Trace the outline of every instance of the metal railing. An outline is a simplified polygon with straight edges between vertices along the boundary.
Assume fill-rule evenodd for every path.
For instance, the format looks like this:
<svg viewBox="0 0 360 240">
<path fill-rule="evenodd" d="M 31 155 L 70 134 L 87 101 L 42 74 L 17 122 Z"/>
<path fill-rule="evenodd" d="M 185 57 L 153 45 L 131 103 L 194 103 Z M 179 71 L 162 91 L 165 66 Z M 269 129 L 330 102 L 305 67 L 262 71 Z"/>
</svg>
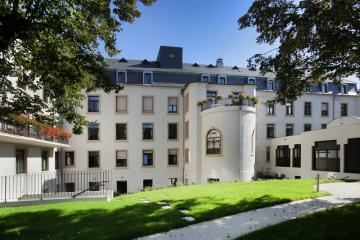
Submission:
<svg viewBox="0 0 360 240">
<path fill-rule="evenodd" d="M 80 171 L 45 173 L 22 174 L 7 176 L 0 176 L 0 202 L 14 201 L 19 200 L 38 200 L 56 198 L 72 197 L 94 195 L 105 195 L 111 187 L 111 170 L 107 171 Z"/>
<path fill-rule="evenodd" d="M 201 105 L 201 111 L 221 106 L 247 106 L 254 107 L 255 105 L 254 101 L 251 99 L 246 98 L 242 99 L 236 98 L 222 98 L 222 99 L 210 101 L 208 101 L 205 103 Z"/>
<path fill-rule="evenodd" d="M 64 137 L 50 137 L 43 134 L 38 130 L 34 127 L 30 125 L 24 126 L 6 122 L 0 121 L 0 132 L 21 136 L 29 137 L 43 140 L 47 141 L 56 142 L 64 144 L 68 144 L 69 143 L 69 139 Z"/>
</svg>

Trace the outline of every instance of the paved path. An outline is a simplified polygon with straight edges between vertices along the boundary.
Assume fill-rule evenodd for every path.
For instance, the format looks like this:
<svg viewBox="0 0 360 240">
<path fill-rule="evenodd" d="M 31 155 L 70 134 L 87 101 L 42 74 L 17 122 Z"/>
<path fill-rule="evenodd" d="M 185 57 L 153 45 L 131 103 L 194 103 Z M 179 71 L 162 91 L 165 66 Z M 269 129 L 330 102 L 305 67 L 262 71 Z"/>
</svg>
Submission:
<svg viewBox="0 0 360 240">
<path fill-rule="evenodd" d="M 172 230 L 168 232 L 155 234 L 141 238 L 139 239 L 144 240 L 213 240 L 232 239 L 253 231 L 272 225 L 274 225 L 286 220 L 291 219 L 310 213 L 323 210 L 330 208 L 339 207 L 352 202 L 360 201 L 360 183 L 333 183 L 329 184 L 323 184 L 320 186 L 320 190 L 330 192 L 332 196 L 321 197 L 316 199 L 311 199 L 296 201 L 292 202 L 250 211 L 229 216 L 209 221 L 191 225 L 183 228 Z"/>
</svg>

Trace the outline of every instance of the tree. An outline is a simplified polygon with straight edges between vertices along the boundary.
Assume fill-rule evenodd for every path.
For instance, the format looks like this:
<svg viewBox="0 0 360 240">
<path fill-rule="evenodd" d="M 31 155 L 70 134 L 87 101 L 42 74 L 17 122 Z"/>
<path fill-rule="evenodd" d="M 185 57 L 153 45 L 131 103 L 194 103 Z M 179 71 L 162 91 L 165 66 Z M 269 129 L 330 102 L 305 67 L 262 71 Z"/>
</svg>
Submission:
<svg viewBox="0 0 360 240">
<path fill-rule="evenodd" d="M 339 84 L 343 78 L 353 75 L 360 77 L 360 1 L 355 0 L 255 0 L 247 13 L 240 18 L 238 22 L 241 29 L 254 26 L 259 34 L 257 38 L 257 43 L 279 44 L 278 48 L 266 54 L 257 54 L 249 59 L 249 67 L 258 67 L 262 73 L 273 72 L 280 81 L 280 87 L 275 98 L 277 102 L 283 103 L 294 100 L 305 92 L 306 86 L 318 84 L 326 80 L 331 80 Z"/>
<path fill-rule="evenodd" d="M 37 120 L 50 124 L 60 124 L 65 120 L 73 125 L 73 132 L 77 134 L 81 133 L 83 126 L 90 124 L 78 111 L 84 98 L 84 93 L 98 89 L 102 89 L 107 93 L 121 90 L 121 87 L 112 82 L 106 73 L 107 63 L 98 51 L 99 41 L 104 42 L 106 52 L 111 56 L 120 53 L 116 46 L 116 33 L 121 31 L 121 24 L 125 22 L 133 23 L 136 18 L 140 17 L 138 6 L 139 1 L 146 6 L 151 5 L 155 0 L 50 0 L 8 0 L 0 2 L 0 119 L 6 119 L 12 114 L 32 115 Z M 24 89 L 35 91 L 43 89 L 50 100 L 49 104 L 44 103 L 40 97 L 27 94 Z M 15 79 L 16 85 L 12 83 L 11 79 Z M 57 116 L 61 116 L 60 120 Z"/>
</svg>

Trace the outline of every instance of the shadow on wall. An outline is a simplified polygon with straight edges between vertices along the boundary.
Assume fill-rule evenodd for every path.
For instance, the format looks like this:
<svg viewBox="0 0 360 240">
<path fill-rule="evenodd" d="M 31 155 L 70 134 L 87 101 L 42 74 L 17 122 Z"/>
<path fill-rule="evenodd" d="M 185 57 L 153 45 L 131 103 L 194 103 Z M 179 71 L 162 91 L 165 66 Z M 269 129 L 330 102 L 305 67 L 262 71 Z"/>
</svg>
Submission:
<svg viewBox="0 0 360 240">
<path fill-rule="evenodd" d="M 178 211 L 181 209 L 190 209 L 190 216 L 194 217 L 196 222 L 213 219 L 253 209 L 290 201 L 285 198 L 274 198 L 268 195 L 265 195 L 261 197 L 253 199 L 245 199 L 233 204 L 229 204 L 222 201 L 214 201 L 214 198 L 198 198 L 188 199 L 184 201 L 169 201 L 166 199 L 161 200 L 167 202 L 174 208 L 170 209 L 162 209 L 160 205 L 156 202 L 144 203 L 140 202 L 135 204 L 124 205 L 122 198 L 118 198 L 109 203 L 103 203 L 103 208 L 91 208 L 91 203 L 82 205 L 62 205 L 54 206 L 45 210 L 41 210 L 42 206 L 27 211 L 15 212 L 17 208 L 7 209 L 8 213 L 1 213 L 0 207 L 0 239 L 68 239 L 130 239 L 185 226 L 190 224 L 181 219 L 184 215 Z M 80 208 L 84 208 L 81 210 L 75 210 Z M 118 204 L 122 206 L 115 206 Z"/>
</svg>

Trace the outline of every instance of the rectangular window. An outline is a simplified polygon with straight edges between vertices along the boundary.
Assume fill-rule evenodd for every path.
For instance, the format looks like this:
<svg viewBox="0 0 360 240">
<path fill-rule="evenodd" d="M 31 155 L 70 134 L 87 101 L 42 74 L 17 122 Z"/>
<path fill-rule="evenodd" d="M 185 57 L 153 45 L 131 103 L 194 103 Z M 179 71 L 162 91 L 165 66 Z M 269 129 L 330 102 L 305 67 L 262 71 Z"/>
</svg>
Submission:
<svg viewBox="0 0 360 240">
<path fill-rule="evenodd" d="M 311 116 L 312 109 L 311 104 L 311 102 L 304 102 L 304 115 L 307 116 Z"/>
<path fill-rule="evenodd" d="M 88 96 L 88 112 L 99 112 L 99 96 Z"/>
<path fill-rule="evenodd" d="M 293 115 L 294 114 L 293 107 L 293 102 L 287 102 L 285 106 L 286 108 L 286 115 Z"/>
<path fill-rule="evenodd" d="M 67 167 L 74 166 L 75 164 L 75 158 L 74 151 L 69 151 L 65 152 L 65 167 Z"/>
<path fill-rule="evenodd" d="M 168 113 L 178 113 L 178 98 L 176 97 L 168 97 Z"/>
<path fill-rule="evenodd" d="M 143 150 L 143 166 L 153 166 L 153 150 Z"/>
<path fill-rule="evenodd" d="M 143 99 L 143 113 L 153 113 L 153 97 L 149 96 L 144 96 Z"/>
<path fill-rule="evenodd" d="M 127 151 L 125 150 L 117 150 L 116 153 L 116 167 L 127 167 Z"/>
<path fill-rule="evenodd" d="M 100 183 L 98 182 L 89 182 L 89 190 L 92 191 L 99 191 L 100 189 Z"/>
<path fill-rule="evenodd" d="M 322 84 L 322 92 L 324 93 L 328 93 L 328 84 L 326 83 L 324 84 Z"/>
<path fill-rule="evenodd" d="M 27 171 L 27 160 L 26 153 L 25 149 L 16 149 L 16 174 L 25 174 Z"/>
<path fill-rule="evenodd" d="M 254 85 L 255 83 L 255 78 L 250 78 L 249 76 L 248 80 L 248 84 Z"/>
<path fill-rule="evenodd" d="M 286 136 L 292 136 L 293 134 L 293 124 L 286 124 Z"/>
<path fill-rule="evenodd" d="M 270 162 L 270 155 L 271 151 L 269 150 L 271 150 L 270 146 L 267 146 L 266 149 L 266 162 Z"/>
<path fill-rule="evenodd" d="M 121 113 L 126 113 L 127 111 L 127 96 L 116 96 L 116 112 Z"/>
<path fill-rule="evenodd" d="M 346 103 L 341 103 L 341 116 L 348 116 L 348 108 Z"/>
<path fill-rule="evenodd" d="M 218 79 L 218 84 L 226 84 L 226 77 L 224 76 L 219 76 Z"/>
<path fill-rule="evenodd" d="M 152 73 L 145 72 L 143 75 L 143 85 L 151 85 L 153 82 L 153 77 Z"/>
<path fill-rule="evenodd" d="M 312 129 L 312 125 L 310 124 L 304 124 L 304 132 L 311 131 Z"/>
<path fill-rule="evenodd" d="M 100 124 L 96 123 L 91 125 L 88 127 L 88 140 L 99 140 L 99 125 Z"/>
<path fill-rule="evenodd" d="M 184 112 L 187 113 L 189 109 L 189 94 L 186 94 L 184 97 Z"/>
<path fill-rule="evenodd" d="M 144 190 L 146 188 L 151 188 L 153 185 L 153 180 L 151 179 L 144 179 L 143 182 L 143 186 Z"/>
<path fill-rule="evenodd" d="M 296 168 L 300 168 L 301 166 L 301 144 L 295 144 L 293 150 L 293 164 L 292 166 Z"/>
<path fill-rule="evenodd" d="M 330 171 L 339 172 L 340 170 L 340 160 L 339 155 L 340 145 L 336 144 L 336 140 L 332 140 L 330 141 L 325 141 L 315 142 L 315 146 L 313 148 L 313 159 L 312 168 L 313 170 L 322 171 Z"/>
<path fill-rule="evenodd" d="M 49 160 L 48 151 L 43 151 L 41 152 L 42 166 L 42 171 L 48 171 L 49 169 Z"/>
<path fill-rule="evenodd" d="M 347 94 L 348 93 L 347 86 L 348 85 L 341 85 L 341 90 L 342 94 Z"/>
<path fill-rule="evenodd" d="M 184 136 L 185 134 L 185 139 L 188 139 L 189 137 L 189 121 L 186 121 L 185 124 L 184 129 L 185 127 Z"/>
<path fill-rule="evenodd" d="M 187 147 L 184 152 L 184 161 L 185 163 L 189 163 L 189 150 Z"/>
<path fill-rule="evenodd" d="M 88 167 L 91 168 L 99 168 L 100 166 L 100 155 L 99 151 L 89 151 L 88 154 Z"/>
<path fill-rule="evenodd" d="M 127 140 L 127 124 L 125 123 L 120 123 L 116 124 L 116 140 Z"/>
<path fill-rule="evenodd" d="M 290 149 L 288 145 L 281 145 L 277 147 L 276 152 L 276 166 L 281 167 L 290 167 Z"/>
<path fill-rule="evenodd" d="M 153 138 L 153 124 L 151 123 L 143 123 L 143 140 L 152 140 Z"/>
<path fill-rule="evenodd" d="M 329 104 L 327 103 L 321 103 L 321 116 L 328 116 L 329 112 L 328 110 L 329 108 Z"/>
<path fill-rule="evenodd" d="M 207 91 L 207 99 L 208 99 L 214 102 L 216 101 L 217 92 L 215 91 Z"/>
<path fill-rule="evenodd" d="M 202 75 L 201 78 L 201 82 L 207 82 L 205 83 L 210 82 L 210 76 L 208 75 Z"/>
<path fill-rule="evenodd" d="M 327 128 L 327 124 L 321 124 L 321 129 L 326 129 Z"/>
<path fill-rule="evenodd" d="M 351 139 L 348 139 L 348 143 L 344 145 L 344 160 L 345 158 L 344 167 L 344 172 L 349 173 L 360 173 L 360 163 L 359 159 L 360 153 L 360 138 L 355 138 Z"/>
<path fill-rule="evenodd" d="M 309 93 L 310 91 L 311 93 L 311 86 L 306 86 L 305 91 Z"/>
<path fill-rule="evenodd" d="M 127 82 L 127 78 L 126 80 L 127 76 L 126 71 L 118 71 L 117 74 L 117 78 L 116 83 L 119 84 L 125 84 Z"/>
<path fill-rule="evenodd" d="M 275 136 L 275 125 L 273 124 L 267 124 L 267 138 L 274 138 Z"/>
<path fill-rule="evenodd" d="M 275 103 L 273 102 L 269 102 L 267 105 L 267 115 L 274 115 L 275 113 Z"/>
<path fill-rule="evenodd" d="M 75 192 L 75 183 L 73 182 L 69 183 L 65 183 L 65 192 Z"/>
<path fill-rule="evenodd" d="M 267 83 L 267 89 L 270 90 L 274 90 L 274 84 L 273 80 L 268 80 Z"/>
<path fill-rule="evenodd" d="M 56 170 L 60 168 L 60 153 L 61 152 L 57 151 L 55 153 L 55 168 Z"/>
<path fill-rule="evenodd" d="M 169 123 L 168 126 L 168 139 L 171 140 L 177 140 L 178 138 L 177 133 L 178 127 L 177 123 Z"/>
<path fill-rule="evenodd" d="M 176 149 L 169 149 L 168 152 L 168 165 L 177 165 L 178 163 L 178 150 Z"/>
</svg>

